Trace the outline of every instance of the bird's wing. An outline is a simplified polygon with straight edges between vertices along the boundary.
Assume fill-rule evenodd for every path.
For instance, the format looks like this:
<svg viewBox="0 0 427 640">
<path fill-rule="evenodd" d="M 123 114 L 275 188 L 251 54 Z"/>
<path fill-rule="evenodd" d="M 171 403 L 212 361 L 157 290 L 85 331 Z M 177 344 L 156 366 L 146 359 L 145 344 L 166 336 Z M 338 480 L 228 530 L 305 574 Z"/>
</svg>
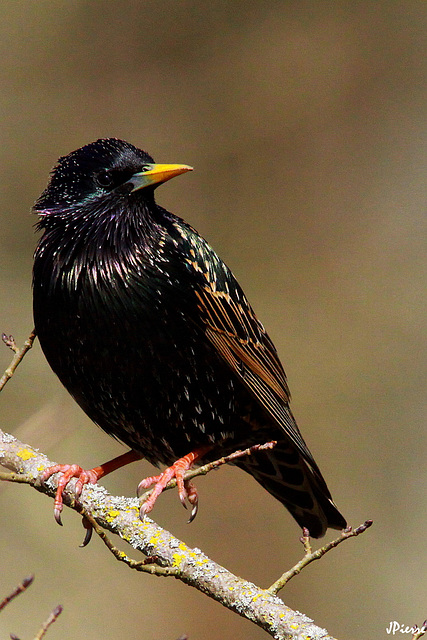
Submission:
<svg viewBox="0 0 427 640">
<path fill-rule="evenodd" d="M 311 454 L 301 435 L 289 408 L 290 393 L 287 385 L 286 376 L 274 346 L 263 326 L 257 318 L 239 285 L 228 268 L 201 238 L 197 236 L 197 246 L 192 237 L 194 249 L 190 251 L 192 258 L 188 259 L 193 276 L 197 273 L 197 286 L 193 287 L 197 298 L 199 322 L 202 321 L 206 336 L 217 351 L 253 395 L 272 417 L 309 463 L 316 466 Z"/>
<path fill-rule="evenodd" d="M 191 280 L 191 288 L 196 297 L 198 312 L 193 319 L 202 329 L 215 350 L 224 360 L 246 387 L 299 450 L 308 464 L 317 469 L 316 464 L 300 433 L 289 407 L 290 394 L 285 373 L 274 346 L 263 326 L 257 318 L 237 281 L 229 269 L 205 240 L 189 225 L 174 216 L 168 232 L 175 250 L 179 251 L 181 260 L 187 275 Z"/>
<path fill-rule="evenodd" d="M 264 328 L 258 320 L 248 302 L 241 293 L 238 303 L 231 294 L 223 291 L 213 291 L 208 284 L 196 292 L 200 312 L 206 324 L 205 331 L 207 337 L 218 352 L 242 381 L 309 461 L 313 459 L 296 425 L 288 406 L 290 395 L 285 374 L 274 346 Z"/>
<path fill-rule="evenodd" d="M 246 299 L 241 296 L 238 303 L 230 293 L 218 290 L 214 291 L 208 285 L 197 291 L 198 305 L 206 324 L 206 334 L 233 370 L 241 376 L 245 376 L 246 370 L 251 372 L 285 402 L 289 402 L 290 396 L 285 374 L 274 347 L 264 328 L 257 319 Z"/>
</svg>

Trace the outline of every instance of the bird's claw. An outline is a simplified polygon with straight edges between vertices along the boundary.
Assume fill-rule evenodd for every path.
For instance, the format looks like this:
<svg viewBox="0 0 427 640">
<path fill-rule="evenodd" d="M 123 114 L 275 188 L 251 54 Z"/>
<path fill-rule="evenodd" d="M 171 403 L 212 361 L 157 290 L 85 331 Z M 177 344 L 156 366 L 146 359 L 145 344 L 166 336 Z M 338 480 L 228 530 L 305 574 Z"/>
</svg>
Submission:
<svg viewBox="0 0 427 640">
<path fill-rule="evenodd" d="M 197 514 L 198 508 L 198 499 L 197 490 L 190 480 L 185 480 L 184 475 L 197 457 L 195 453 L 191 453 L 178 460 L 161 474 L 157 476 L 153 476 L 146 478 L 139 483 L 137 490 L 138 497 L 140 497 L 143 490 L 147 489 L 154 484 L 155 485 L 151 493 L 143 503 L 140 508 L 140 516 L 142 520 L 152 509 L 158 497 L 166 487 L 170 480 L 175 478 L 178 489 L 179 498 L 183 506 L 187 509 L 187 501 L 192 507 L 191 515 L 188 521 L 189 523 L 193 521 Z"/>
<path fill-rule="evenodd" d="M 61 514 L 63 507 L 62 502 L 59 506 L 55 506 L 54 509 L 54 518 L 58 525 L 63 526 L 62 520 L 61 518 Z M 56 503 L 56 498 L 55 501 Z"/>
<path fill-rule="evenodd" d="M 184 480 L 184 485 L 185 497 L 188 502 L 192 507 L 192 510 L 189 518 L 187 522 L 188 524 L 192 522 L 195 518 L 197 514 L 198 510 L 198 495 L 197 490 L 193 483 L 189 480 Z M 187 508 L 186 502 L 182 504 Z"/>
<path fill-rule="evenodd" d="M 82 469 L 79 465 L 58 465 L 60 464 L 46 468 L 43 472 L 40 477 L 42 483 L 46 482 L 50 477 L 56 473 L 62 473 L 58 480 L 54 504 L 54 517 L 57 523 L 62 526 L 61 513 L 63 509 L 63 493 L 69 481 L 73 478 L 77 478 L 74 490 L 74 495 L 77 500 L 80 496 L 85 484 L 92 483 L 96 483 L 99 477 L 95 469 L 87 470 Z"/>
<path fill-rule="evenodd" d="M 82 522 L 83 526 L 86 530 L 85 537 L 80 547 L 84 547 L 88 545 L 92 537 L 93 528 L 92 525 L 87 518 L 83 515 L 82 518 Z"/>
</svg>

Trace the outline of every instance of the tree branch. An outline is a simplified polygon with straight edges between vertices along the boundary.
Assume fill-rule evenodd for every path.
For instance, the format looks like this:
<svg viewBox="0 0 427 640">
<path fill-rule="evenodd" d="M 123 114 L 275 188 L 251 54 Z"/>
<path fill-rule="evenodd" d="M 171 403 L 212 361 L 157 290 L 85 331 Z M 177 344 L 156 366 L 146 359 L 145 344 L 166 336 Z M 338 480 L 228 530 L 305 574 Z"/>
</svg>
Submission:
<svg viewBox="0 0 427 640">
<path fill-rule="evenodd" d="M 216 600 L 226 607 L 258 625 L 278 640 L 289 640 L 308 636 L 313 640 L 333 640 L 326 630 L 318 627 L 306 616 L 289 608 L 271 590 L 265 590 L 233 574 L 207 557 L 199 548 L 192 549 L 147 517 L 142 523 L 139 517 L 139 500 L 112 496 L 101 485 L 88 485 L 84 487 L 79 504 L 75 504 L 73 493 L 75 482 L 73 478 L 64 492 L 64 503 L 89 518 L 99 536 L 101 528 L 117 534 L 134 548 L 155 559 L 151 564 L 137 563 L 115 548 L 102 532 L 101 538 L 118 559 L 141 571 L 145 565 L 148 572 L 158 575 L 171 575 Z M 55 482 L 50 478 L 44 486 L 40 484 L 39 477 L 43 469 L 56 464 L 43 454 L 0 430 L 0 463 L 14 473 L 1 474 L 0 479 L 29 483 L 37 490 L 53 498 L 55 494 Z"/>
</svg>

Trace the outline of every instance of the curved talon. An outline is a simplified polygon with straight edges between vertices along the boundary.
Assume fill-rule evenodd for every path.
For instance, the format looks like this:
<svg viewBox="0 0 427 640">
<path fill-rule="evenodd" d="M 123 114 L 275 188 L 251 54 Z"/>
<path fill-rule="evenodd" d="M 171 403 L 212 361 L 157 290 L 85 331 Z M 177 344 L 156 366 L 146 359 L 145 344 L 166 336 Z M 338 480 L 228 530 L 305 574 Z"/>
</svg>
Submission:
<svg viewBox="0 0 427 640">
<path fill-rule="evenodd" d="M 197 514 L 198 510 L 198 495 L 197 490 L 193 483 L 189 480 L 185 480 L 184 484 L 187 495 L 187 499 L 190 504 L 193 507 L 191 513 L 189 520 L 186 522 L 189 524 L 194 520 Z"/>
<path fill-rule="evenodd" d="M 140 521 L 145 522 L 146 513 L 143 507 L 144 507 L 145 503 L 144 503 L 140 506 L 139 513 Z"/>
<path fill-rule="evenodd" d="M 137 498 L 141 497 L 143 490 L 147 489 L 154 484 L 155 484 L 161 480 L 163 474 L 162 474 L 155 476 L 151 476 L 144 479 L 138 484 L 137 491 Z"/>
<path fill-rule="evenodd" d="M 57 507 L 54 508 L 54 518 L 58 525 L 63 526 L 62 520 L 61 518 L 62 506 L 62 502 L 61 505 Z M 56 499 L 55 497 L 55 501 L 56 503 Z M 61 499 L 62 501 L 62 496 Z"/>
<path fill-rule="evenodd" d="M 86 530 L 85 537 L 83 541 L 79 546 L 82 548 L 88 545 L 92 538 L 92 536 L 93 528 L 91 527 Z"/>
<path fill-rule="evenodd" d="M 84 547 L 88 545 L 92 537 L 93 529 L 93 528 L 91 524 L 84 515 L 83 517 L 82 515 L 82 522 L 83 526 L 86 530 L 85 537 L 83 541 L 79 546 L 83 548 Z"/>
<path fill-rule="evenodd" d="M 196 503 L 193 507 L 191 514 L 187 522 L 187 524 L 190 524 L 195 518 L 198 512 L 198 504 Z"/>
</svg>

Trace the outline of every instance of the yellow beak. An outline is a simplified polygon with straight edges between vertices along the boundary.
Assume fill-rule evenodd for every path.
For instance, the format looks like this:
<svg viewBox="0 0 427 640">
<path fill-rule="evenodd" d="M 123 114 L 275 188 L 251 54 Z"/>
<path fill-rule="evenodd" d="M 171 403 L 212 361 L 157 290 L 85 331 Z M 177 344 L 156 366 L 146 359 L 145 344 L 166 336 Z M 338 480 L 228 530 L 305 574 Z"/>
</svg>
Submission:
<svg viewBox="0 0 427 640">
<path fill-rule="evenodd" d="M 141 189 L 145 187 L 163 183 L 180 174 L 193 170 L 192 166 L 176 164 L 145 164 L 146 170 L 134 174 L 128 182 L 133 184 L 132 192 Z"/>
</svg>

